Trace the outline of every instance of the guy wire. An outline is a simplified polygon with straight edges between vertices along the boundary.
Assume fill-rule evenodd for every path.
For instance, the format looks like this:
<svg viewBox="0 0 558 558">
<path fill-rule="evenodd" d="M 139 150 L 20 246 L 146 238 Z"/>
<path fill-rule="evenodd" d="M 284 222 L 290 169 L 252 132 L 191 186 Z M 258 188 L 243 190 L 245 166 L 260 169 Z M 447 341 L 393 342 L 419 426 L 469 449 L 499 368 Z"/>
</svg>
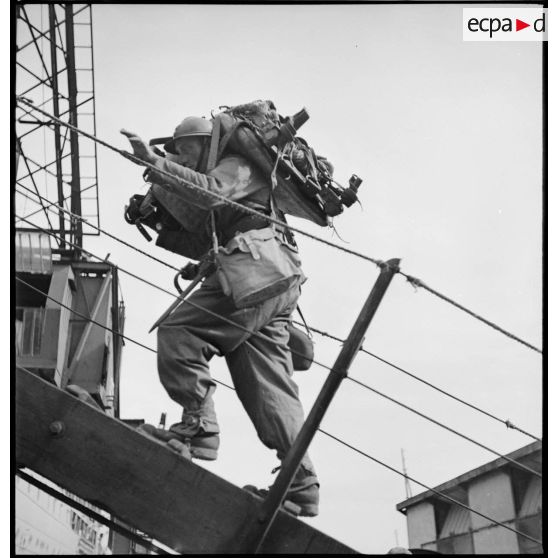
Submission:
<svg viewBox="0 0 558 558">
<path fill-rule="evenodd" d="M 347 378 L 352 381 L 406 408 L 460 437 L 471 442 L 480 447 L 498 456 L 535 475 L 540 476 L 540 474 L 516 461 L 503 455 L 495 450 L 493 450 L 469 437 L 415 410 L 396 400 L 395 400 L 347 375 Z M 278 345 L 280 344 L 259 332 L 253 332 L 227 318 L 202 307 L 186 299 L 183 302 L 209 314 L 244 331 L 273 344 Z M 134 274 L 120 267 L 114 266 L 124 273 L 131 276 L 176 298 L 179 299 L 179 295 L 175 295 L 141 277 Z M 105 260 L 76 245 L 80 250 L 101 261 Z M 319 361 L 313 360 L 314 363 L 328 371 L 332 369 Z M 304 355 L 292 349 L 287 348 L 291 353 L 304 358 Z M 16 280 L 29 286 L 38 292 L 42 292 L 24 282 L 16 276 Z M 49 235 L 57 236 L 53 233 L 45 230 L 38 227 L 36 227 Z M 94 323 L 103 327 L 100 323 L 90 320 Z M 146 346 L 134 341 L 135 343 L 147 348 Z M 109 329 L 108 330 L 119 335 L 119 333 Z M 47 295 L 47 297 L 56 302 L 53 298 Z M 156 349 L 148 349 L 156 353 Z M 250 344 L 248 339 L 247 343 Z"/>
<path fill-rule="evenodd" d="M 58 123 L 92 140 L 117 153 L 138 165 L 147 167 L 158 173 L 182 184 L 189 188 L 197 191 L 203 195 L 220 201 L 245 213 L 265 218 L 268 222 L 273 223 L 299 233 L 329 246 L 369 261 L 382 268 L 388 265 L 387 263 L 321 238 L 283 222 L 242 205 L 216 193 L 207 190 L 186 180 L 158 168 L 154 165 L 146 162 L 124 150 L 118 148 L 64 121 L 37 107 L 30 101 L 23 97 L 16 97 L 16 102 L 22 103 Z M 395 271 L 403 276 L 416 287 L 420 287 L 496 330 L 519 343 L 537 352 L 542 354 L 542 350 L 523 340 L 492 322 L 428 286 L 420 280 L 402 272 L 398 267 Z M 19 107 L 27 114 L 32 114 L 21 106 Z"/>
</svg>

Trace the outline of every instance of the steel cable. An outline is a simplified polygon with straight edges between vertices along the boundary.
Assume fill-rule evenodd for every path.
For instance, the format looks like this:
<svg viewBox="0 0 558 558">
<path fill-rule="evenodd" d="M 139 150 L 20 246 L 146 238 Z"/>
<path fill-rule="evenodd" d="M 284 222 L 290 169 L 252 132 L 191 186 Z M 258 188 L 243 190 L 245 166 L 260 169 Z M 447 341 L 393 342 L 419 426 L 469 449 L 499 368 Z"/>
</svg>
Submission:
<svg viewBox="0 0 558 558">
<path fill-rule="evenodd" d="M 65 213 L 74 218 L 80 219 L 84 223 L 116 241 L 153 260 L 177 272 L 181 271 L 180 269 L 148 253 L 104 230 L 91 223 L 84 218 L 62 207 L 57 206 L 59 210 L 61 210 Z M 18 185 L 34 195 L 38 195 L 30 189 L 20 184 Z M 29 223 L 28 220 L 21 216 L 16 216 L 16 219 Z M 44 200 L 42 201 L 50 201 L 45 198 L 38 196 Z M 48 206 L 46 210 L 51 210 Z M 44 232 L 49 233 L 49 231 L 44 230 Z M 23 195 L 20 191 L 20 195 Z"/>
<path fill-rule="evenodd" d="M 460 437 L 514 464 L 519 468 L 523 469 L 530 473 L 540 477 L 541 475 L 535 471 L 512 459 L 496 451 L 491 449 L 479 442 L 414 409 L 347 375 L 348 379 L 360 385 L 365 388 L 382 396 L 405 408 Z M 259 332 L 254 332 L 227 318 L 202 307 L 186 299 L 183 303 L 188 304 L 244 331 L 275 345 L 279 345 L 279 343 Z M 117 267 L 120 271 L 141 281 L 178 299 L 180 297 L 155 284 L 120 267 Z M 332 371 L 330 367 L 313 359 L 313 363 L 323 368 L 328 371 Z M 103 261 L 103 259 L 89 252 L 82 248 L 79 249 L 98 260 Z M 305 356 L 289 348 L 288 349 L 291 353 L 304 358 Z M 43 232 L 57 236 L 54 233 L 41 229 Z M 113 329 L 105 328 L 114 333 Z M 149 349 L 156 353 L 156 349 Z M 37 288 L 30 287 L 39 292 Z M 22 282 L 19 278 L 15 279 Z M 246 342 L 250 344 L 248 339 Z M 95 322 L 98 325 L 102 325 Z"/>
<path fill-rule="evenodd" d="M 494 450 L 460 432 L 459 432 L 427 415 L 426 415 L 394 398 L 387 395 L 352 377 L 348 376 L 348 379 L 358 385 L 377 394 L 386 399 L 408 410 L 437 425 L 462 438 L 496 455 L 519 468 L 527 472 L 540 478 L 543 476 L 538 472 L 527 466 Z"/>
<path fill-rule="evenodd" d="M 506 425 L 507 428 L 516 430 L 536 440 L 540 439 L 517 426 L 510 421 L 501 419 L 486 411 L 453 395 L 409 372 L 372 353 L 361 347 L 360 350 L 369 355 L 408 375 L 442 393 Z M 85 223 L 102 233 L 143 255 L 175 271 L 179 272 L 181 270 L 130 244 L 116 236 L 90 223 L 84 219 L 63 208 L 60 209 L 73 217 L 82 219 Z M 315 328 L 308 328 L 323 336 L 342 342 L 344 341 L 328 333 Z M 177 296 L 158 286 L 147 282 L 152 286 L 175 297 Z M 39 194 L 20 184 L 18 185 L 34 195 L 42 198 Z M 59 239 L 61 238 L 45 229 L 39 229 Z M 34 226 L 37 226 L 22 217 L 16 217 Z M 67 240 L 67 243 L 79 249 L 83 249 Z M 88 252 L 88 254 L 97 259 L 101 258 Z M 327 369 L 330 369 L 318 362 L 315 363 Z M 143 281 L 145 280 L 134 275 L 135 278 Z M 304 324 L 294 321 L 298 325 L 304 326 Z M 50 201 L 44 197 L 42 201 Z M 129 273 L 124 270 L 124 273 Z"/>
<path fill-rule="evenodd" d="M 504 420 L 485 410 L 469 402 L 454 395 L 393 363 L 375 354 L 363 347 L 360 347 L 360 351 L 374 358 L 396 370 L 401 372 L 414 379 L 451 398 L 505 425 L 507 428 L 515 430 L 537 441 L 542 441 L 540 438 L 526 431 L 512 423 L 509 419 Z M 327 332 L 308 326 L 309 330 L 336 341 L 344 344 L 344 340 Z M 305 324 L 293 320 L 293 323 L 302 327 L 306 327 Z"/>
<path fill-rule="evenodd" d="M 18 277 L 15 277 L 16 281 L 35 291 L 81 318 L 94 324 L 122 338 L 123 339 L 143 348 L 151 352 L 156 354 L 157 350 L 119 332 L 75 310 L 52 297 L 43 291 L 37 288 Z M 214 381 L 226 387 L 230 387 L 217 380 Z"/>
<path fill-rule="evenodd" d="M 318 431 L 363 456 L 381 465 L 421 486 L 447 500 L 485 518 L 495 524 L 499 525 L 533 541 L 538 544 L 542 544 L 540 541 L 505 525 L 478 511 L 456 500 L 429 486 L 390 466 L 328 432 L 318 427 Z M 78 312 L 56 300 L 35 287 L 16 277 L 16 281 L 21 283 L 43 295 L 82 318 L 95 324 L 111 332 L 115 333 L 112 329 Z M 150 351 L 155 352 L 155 350 L 120 333 L 116 332 L 116 334 Z M 235 388 L 218 380 L 214 381 L 235 392 Z"/>
<path fill-rule="evenodd" d="M 513 334 L 505 330 L 493 322 L 468 309 L 459 303 L 427 285 L 421 280 L 403 272 L 399 271 L 399 274 L 406 278 L 414 287 L 420 287 L 446 302 L 461 310 L 499 332 L 521 344 L 537 352 L 542 354 L 542 350 L 525 341 Z"/>
<path fill-rule="evenodd" d="M 66 127 L 117 153 L 138 165 L 147 167 L 161 175 L 166 176 L 205 196 L 218 200 L 247 214 L 262 217 L 261 213 L 242 205 L 216 193 L 207 190 L 195 184 L 162 170 L 151 164 L 144 161 L 124 150 L 118 148 L 60 119 L 37 107 L 30 101 L 23 97 L 17 97 L 16 101 L 23 104 Z M 398 267 L 396 272 L 403 276 L 416 287 L 420 287 L 464 312 L 519 343 L 541 354 L 542 350 L 523 340 L 487 319 L 472 311 L 445 295 L 428 286 L 421 280 L 402 272 Z M 390 264 L 326 240 L 300 229 L 268 216 L 263 216 L 268 222 L 290 229 L 316 241 L 371 262 L 381 268 Z M 28 111 L 19 106 L 27 114 L 32 114 Z"/>
<path fill-rule="evenodd" d="M 542 542 L 507 526 L 451 498 L 438 491 L 435 490 L 407 475 L 402 473 L 360 450 L 352 446 L 340 439 L 320 428 L 318 431 L 330 437 L 340 443 L 350 448 L 360 454 L 382 465 L 422 486 L 446 499 L 463 507 L 474 513 L 478 514 L 492 522 L 507 528 L 517 533 L 530 539 L 538 544 Z M 50 296 L 39 289 L 16 277 L 16 281 L 20 282 L 35 291 L 41 294 L 84 319 L 91 322 L 136 344 L 152 352 L 157 351 L 120 333 L 78 312 Z M 214 379 L 215 382 L 234 391 L 234 387 L 218 380 Z"/>
<path fill-rule="evenodd" d="M 530 540 L 542 546 L 542 541 L 539 540 L 525 533 L 519 531 L 482 513 L 435 489 L 394 468 L 378 459 L 347 443 L 333 435 L 319 428 L 320 432 L 341 444 L 369 459 L 379 464 L 397 474 L 406 478 L 444 499 L 469 511 L 486 519 L 491 522 Z"/>
<path fill-rule="evenodd" d="M 258 331 L 251 330 L 240 324 L 239 324 L 228 318 L 201 306 L 187 299 L 183 299 L 183 304 L 187 304 L 245 332 L 253 336 L 278 346 L 282 346 L 282 344 L 265 335 Z M 167 294 L 176 299 L 180 299 L 180 296 L 157 285 L 142 277 L 114 264 L 110 264 L 122 272 L 147 285 Z M 80 250 L 86 254 L 102 262 L 110 263 L 104 259 L 84 249 L 71 241 L 66 241 L 66 243 Z M 287 346 L 287 350 L 294 355 L 295 355 L 307 360 L 307 356 Z M 328 371 L 332 371 L 330 367 L 313 359 L 312 363 L 317 365 Z M 53 236 L 58 237 L 55 233 L 39 227 L 29 222 L 39 230 Z M 142 345 L 155 353 L 157 350 Z M 64 306 L 47 295 L 48 298 Z M 31 286 L 35 290 L 44 294 L 43 292 Z M 250 345 L 249 339 L 244 342 Z M 16 280 L 22 282 L 22 280 L 16 277 Z M 113 333 L 121 334 L 110 329 Z M 25 218 L 20 219 L 27 222 Z M 98 325 L 102 325 L 95 322 Z"/>
<path fill-rule="evenodd" d="M 463 400 L 409 372 L 361 347 L 360 350 L 365 353 L 401 372 L 427 385 L 451 398 L 480 412 L 504 424 L 507 428 L 516 430 L 533 439 L 541 441 L 540 439 L 514 424 L 509 420 L 501 419 L 490 413 L 468 402 Z M 141 254 L 179 273 L 180 269 L 171 265 L 164 261 L 148 253 L 100 228 L 81 217 L 64 208 L 58 208 L 72 217 L 80 219 L 93 228 L 111 238 Z M 21 184 L 18 184 L 30 193 L 40 198 L 48 203 L 47 210 L 54 212 L 50 207 L 56 204 L 46 198 Z M 326 332 L 312 327 L 307 328 L 321 335 L 343 343 L 343 340 Z M 30 224 L 35 225 L 22 217 L 17 217 L 20 221 L 23 220 Z M 293 323 L 305 327 L 307 325 L 293 320 Z M 50 231 L 42 229 L 45 233 L 50 234 Z M 19 193 L 24 196 L 26 195 L 20 192 Z"/>
<path fill-rule="evenodd" d="M 542 546 L 541 541 L 506 525 L 462 503 L 431 487 L 400 471 L 378 459 L 348 443 L 334 435 L 318 427 L 318 432 L 330 438 L 366 458 L 379 464 L 397 474 L 413 482 L 446 500 L 461 507 L 486 519 L 492 523 L 503 527 Z M 217 382 L 221 385 L 235 392 L 235 388 L 222 382 Z M 29 372 L 26 368 L 18 367 Z"/>
<path fill-rule="evenodd" d="M 204 196 L 217 200 L 250 215 L 262 217 L 269 222 L 301 234 L 319 242 L 364 259 L 371 262 L 380 267 L 386 264 L 382 261 L 360 253 L 316 236 L 303 230 L 249 208 L 216 193 L 207 190 L 186 180 L 158 168 L 154 165 L 146 162 L 126 151 L 118 148 L 66 122 L 57 118 L 45 111 L 35 106 L 29 101 L 20 97 L 17 102 L 23 103 L 60 124 L 76 132 L 81 134 L 115 152 L 134 163 L 148 168 L 160 174 L 178 182 L 191 189 L 196 191 Z M 32 113 L 23 109 L 28 115 Z"/>
<path fill-rule="evenodd" d="M 415 278 L 400 271 L 397 271 L 406 278 L 410 283 L 416 287 L 421 287 L 443 300 L 451 304 L 467 313 L 473 317 L 479 320 L 514 340 L 542 354 L 541 350 L 526 342 L 489 321 L 449 298 L 424 284 L 420 279 Z M 443 497 L 487 519 L 496 524 L 515 532 L 519 535 L 529 539 L 538 544 L 542 544 L 540 541 L 505 525 L 464 505 L 457 501 L 452 499 L 437 491 L 402 473 L 396 470 L 376 459 L 366 454 L 328 433 L 320 429 L 319 431 L 346 446 L 376 462 L 408 478 L 414 482 Z M 508 421 L 504 421 L 486 412 L 443 391 L 413 375 L 378 357 L 361 348 L 366 353 L 410 375 L 422 382 L 435 388 L 449 396 L 496 419 L 505 424 L 510 428 L 515 429 L 538 440 L 540 439 L 524 431 L 512 424 Z M 369 257 L 321 239 L 310 234 L 292 227 L 288 227 L 293 230 L 316 240 L 327 244 L 338 249 L 368 260 L 380 266 L 385 265 L 381 260 L 375 260 Z M 156 258 L 117 238 L 96 227 L 79 216 L 76 216 L 70 212 L 67 212 L 70 214 L 81 219 L 94 228 L 96 228 L 101 232 L 128 246 L 170 268 L 177 270 L 177 269 Z M 358 381 L 353 378 L 349 377 L 349 379 L 365 388 L 370 390 L 418 414 L 429 420 L 434 420 L 428 417 L 392 398 Z M 83 132 L 66 123 L 62 122 L 64 124 L 95 141 L 118 152 L 122 155 L 126 157 L 122 151 L 112 147 L 98 139 Z M 75 311 L 44 293 L 48 298 L 54 301 L 78 315 L 110 331 L 113 331 L 101 324 Z M 140 343 L 117 332 L 121 337 L 128 340 L 153 352 L 157 352 L 155 350 Z M 39 292 L 41 291 L 26 283 L 18 278 L 15 279 L 25 284 L 29 287 Z M 451 431 L 456 434 L 478 444 L 478 443 L 455 431 Z M 216 382 L 230 389 L 235 389 L 217 380 Z M 315 363 L 329 370 L 332 370 L 330 368 L 320 363 Z M 528 469 L 531 473 L 541 476 L 541 475 L 530 469 Z M 507 457 L 501 455 L 496 452 L 492 452 L 505 459 Z M 225 199 L 222 201 L 226 200 L 231 206 L 235 203 Z M 237 204 L 239 209 L 245 209 L 244 206 Z M 489 451 L 494 451 L 487 447 L 480 445 Z M 138 163 L 131 158 L 127 153 L 129 159 L 136 163 Z M 156 170 L 162 174 L 166 174 L 164 171 Z M 142 162 L 137 164 L 149 166 Z M 130 274 L 138 279 L 142 280 L 137 276 Z M 439 423 L 436 423 L 445 428 L 445 426 Z M 160 289 L 167 293 L 172 294 L 167 291 Z M 508 459 L 508 460 L 517 464 L 518 463 Z M 125 273 L 129 273 L 124 270 L 121 270 Z M 147 283 L 153 286 L 158 287 L 150 283 Z M 313 331 L 319 331 L 312 328 Z M 40 111 L 47 115 L 44 111 Z M 174 177 L 176 181 L 178 177 Z M 270 218 L 269 222 L 273 222 Z M 34 109 L 37 109 L 31 104 Z M 280 224 L 284 225 L 281 221 Z M 235 325 L 239 325 L 232 322 Z"/>
</svg>

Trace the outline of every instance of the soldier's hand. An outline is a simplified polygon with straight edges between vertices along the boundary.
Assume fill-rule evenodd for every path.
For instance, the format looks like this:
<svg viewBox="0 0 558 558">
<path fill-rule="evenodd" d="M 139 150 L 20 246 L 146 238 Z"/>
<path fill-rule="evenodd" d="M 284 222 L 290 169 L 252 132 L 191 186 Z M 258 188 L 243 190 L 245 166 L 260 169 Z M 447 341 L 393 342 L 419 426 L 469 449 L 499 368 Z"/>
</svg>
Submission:
<svg viewBox="0 0 558 558">
<path fill-rule="evenodd" d="M 119 132 L 127 137 L 131 145 L 133 150 L 133 154 L 138 158 L 147 163 L 153 164 L 157 161 L 158 157 L 147 143 L 142 139 L 135 133 L 122 128 Z"/>
</svg>

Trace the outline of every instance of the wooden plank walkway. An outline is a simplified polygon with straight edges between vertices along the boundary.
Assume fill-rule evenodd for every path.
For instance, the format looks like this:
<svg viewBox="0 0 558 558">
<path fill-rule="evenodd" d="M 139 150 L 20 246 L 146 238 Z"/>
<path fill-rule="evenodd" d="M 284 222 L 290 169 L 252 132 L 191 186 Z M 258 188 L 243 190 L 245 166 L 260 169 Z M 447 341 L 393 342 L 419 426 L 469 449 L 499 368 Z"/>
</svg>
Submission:
<svg viewBox="0 0 558 558">
<path fill-rule="evenodd" d="M 109 511 L 121 520 L 151 536 L 156 540 L 183 554 L 238 553 L 248 529 L 257 518 L 260 501 L 248 492 L 226 481 L 112 418 L 29 372 L 16 370 L 15 431 L 16 463 L 36 472 L 76 495 Z M 281 510 L 262 548 L 262 553 L 332 554 L 352 554 L 357 552 Z M 62 433 L 56 434 L 51 431 L 51 425 L 56 422 L 63 425 Z"/>
</svg>

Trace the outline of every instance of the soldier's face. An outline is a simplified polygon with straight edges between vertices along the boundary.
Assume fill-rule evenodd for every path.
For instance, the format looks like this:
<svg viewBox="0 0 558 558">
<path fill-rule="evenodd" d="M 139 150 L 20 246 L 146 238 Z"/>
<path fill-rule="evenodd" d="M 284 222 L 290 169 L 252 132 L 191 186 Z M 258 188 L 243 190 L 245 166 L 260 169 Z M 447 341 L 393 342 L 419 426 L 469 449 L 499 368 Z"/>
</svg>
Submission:
<svg viewBox="0 0 558 558">
<path fill-rule="evenodd" d="M 177 158 L 177 162 L 182 165 L 191 169 L 195 170 L 199 162 L 203 148 L 204 142 L 203 138 L 199 136 L 191 136 L 189 137 L 176 138 L 175 143 L 175 147 L 178 154 Z"/>
</svg>

